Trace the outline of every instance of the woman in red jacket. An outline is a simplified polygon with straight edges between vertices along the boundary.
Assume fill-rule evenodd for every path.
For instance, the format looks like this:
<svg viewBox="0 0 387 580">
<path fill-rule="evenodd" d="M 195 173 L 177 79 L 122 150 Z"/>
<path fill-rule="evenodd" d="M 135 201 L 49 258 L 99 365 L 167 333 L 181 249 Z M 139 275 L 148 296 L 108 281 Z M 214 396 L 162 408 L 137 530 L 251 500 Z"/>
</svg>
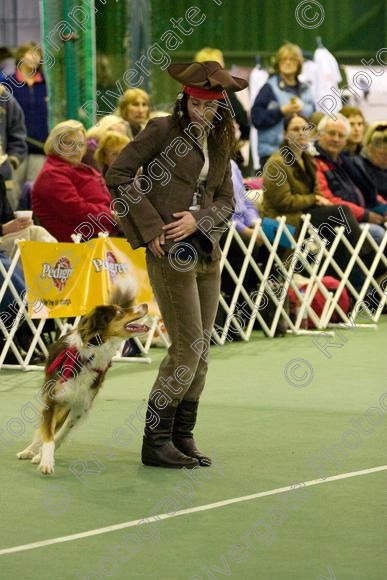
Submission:
<svg viewBox="0 0 387 580">
<path fill-rule="evenodd" d="M 107 231 L 112 235 L 118 235 L 118 226 L 112 215 L 111 205 L 112 201 L 109 191 L 101 174 L 93 168 L 82 163 L 82 159 L 86 150 L 86 133 L 82 124 L 78 121 L 70 120 L 57 124 L 49 135 L 44 147 L 44 151 L 47 156 L 45 163 L 34 184 L 32 192 L 32 208 L 35 215 L 46 229 L 61 242 L 72 242 L 71 234 L 81 234 L 83 241 L 97 236 L 99 231 Z"/>
</svg>

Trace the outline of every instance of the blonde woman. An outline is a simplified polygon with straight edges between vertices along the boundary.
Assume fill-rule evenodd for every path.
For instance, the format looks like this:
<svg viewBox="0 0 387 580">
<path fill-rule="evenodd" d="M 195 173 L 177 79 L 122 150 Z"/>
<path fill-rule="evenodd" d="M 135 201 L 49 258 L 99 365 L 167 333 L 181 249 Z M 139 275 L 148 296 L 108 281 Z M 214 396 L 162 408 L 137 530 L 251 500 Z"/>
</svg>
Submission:
<svg viewBox="0 0 387 580">
<path fill-rule="evenodd" d="M 300 114 L 305 117 L 309 117 L 315 110 L 315 104 L 311 93 L 307 85 L 300 82 L 298 77 L 302 70 L 303 60 L 301 49 L 296 44 L 286 43 L 278 50 L 275 59 L 274 69 L 275 73 L 262 88 L 256 98 L 251 113 L 252 124 L 258 129 L 258 151 L 262 168 L 271 154 L 279 148 L 283 138 L 284 118 L 289 115 Z"/>
<path fill-rule="evenodd" d="M 130 141 L 129 137 L 118 132 L 114 131 L 108 131 L 102 138 L 99 143 L 98 147 L 95 152 L 95 159 L 99 167 L 104 175 L 123 149 Z"/>
<path fill-rule="evenodd" d="M 387 121 L 372 124 L 366 131 L 363 142 L 363 148 L 361 154 L 357 159 L 367 173 L 368 177 L 372 180 L 380 196 L 387 202 Z"/>
<path fill-rule="evenodd" d="M 51 131 L 44 147 L 44 151 L 47 156 L 45 163 L 34 184 L 32 192 L 32 206 L 34 213 L 45 228 L 61 242 L 72 242 L 71 233 L 81 233 L 85 239 L 98 235 L 98 231 L 107 231 L 113 235 L 117 235 L 117 222 L 113 219 L 110 205 L 112 200 L 103 178 L 99 172 L 81 162 L 86 150 L 86 132 L 83 126 L 79 121 L 69 120 L 60 123 Z"/>
<path fill-rule="evenodd" d="M 124 120 L 129 124 L 128 133 L 128 137 L 132 140 L 146 125 L 149 119 L 150 111 L 150 97 L 144 90 L 137 88 L 129 89 L 122 95 L 119 104 L 119 113 Z"/>
<path fill-rule="evenodd" d="M 198 62 L 213 61 L 218 62 L 225 69 L 225 64 L 223 52 L 217 48 L 205 47 L 196 53 L 194 57 L 194 61 Z"/>
<path fill-rule="evenodd" d="M 95 159 L 95 153 L 101 140 L 107 133 L 112 131 L 120 133 L 123 135 L 127 135 L 128 131 L 128 124 L 121 116 L 110 114 L 98 120 L 97 124 L 90 128 L 86 133 L 87 145 L 87 149 L 82 161 L 86 164 L 98 169 L 98 165 Z"/>
</svg>

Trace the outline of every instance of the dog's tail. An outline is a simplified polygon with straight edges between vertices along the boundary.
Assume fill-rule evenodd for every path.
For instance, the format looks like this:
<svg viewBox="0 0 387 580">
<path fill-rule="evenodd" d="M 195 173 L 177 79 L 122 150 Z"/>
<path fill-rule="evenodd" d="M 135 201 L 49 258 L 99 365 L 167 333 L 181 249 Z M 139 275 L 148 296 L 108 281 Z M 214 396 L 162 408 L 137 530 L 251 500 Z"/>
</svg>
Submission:
<svg viewBox="0 0 387 580">
<path fill-rule="evenodd" d="M 125 277 L 119 277 L 114 283 L 111 289 L 110 299 L 110 303 L 117 305 L 123 308 L 127 308 L 133 305 L 138 292 L 138 283 L 136 279 L 132 276 Z"/>
</svg>

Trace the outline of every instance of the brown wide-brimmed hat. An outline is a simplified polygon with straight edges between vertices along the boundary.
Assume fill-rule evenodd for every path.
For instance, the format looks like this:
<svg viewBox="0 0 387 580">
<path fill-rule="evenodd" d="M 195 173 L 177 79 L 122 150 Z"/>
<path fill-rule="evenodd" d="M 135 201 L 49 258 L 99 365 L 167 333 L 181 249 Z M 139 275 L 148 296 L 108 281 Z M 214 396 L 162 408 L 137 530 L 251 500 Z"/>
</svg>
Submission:
<svg viewBox="0 0 387 580">
<path fill-rule="evenodd" d="M 193 87 L 213 91 L 219 91 L 224 90 L 232 92 L 236 92 L 245 89 L 248 85 L 248 81 L 238 77 L 232 76 L 227 70 L 223 69 L 219 63 L 215 61 L 207 61 L 203 62 L 195 62 L 171 64 L 166 68 L 171 77 L 178 81 L 187 87 Z"/>
</svg>

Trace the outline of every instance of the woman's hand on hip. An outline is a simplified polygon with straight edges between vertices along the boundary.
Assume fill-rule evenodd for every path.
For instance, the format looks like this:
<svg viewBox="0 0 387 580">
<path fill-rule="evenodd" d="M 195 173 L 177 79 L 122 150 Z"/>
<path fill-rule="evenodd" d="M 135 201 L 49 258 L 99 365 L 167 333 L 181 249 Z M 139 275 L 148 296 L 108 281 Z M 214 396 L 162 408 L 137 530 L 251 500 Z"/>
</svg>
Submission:
<svg viewBox="0 0 387 580">
<path fill-rule="evenodd" d="M 160 258 L 166 255 L 162 247 L 163 244 L 164 246 L 165 240 L 165 234 L 161 233 L 148 243 L 148 247 L 154 256 Z"/>
<path fill-rule="evenodd" d="M 162 227 L 166 235 L 166 240 L 180 241 L 184 239 L 197 230 L 197 225 L 196 221 L 192 215 L 190 211 L 183 211 L 181 212 L 177 212 L 173 214 L 173 217 L 177 218 L 176 221 L 170 223 Z"/>
</svg>

